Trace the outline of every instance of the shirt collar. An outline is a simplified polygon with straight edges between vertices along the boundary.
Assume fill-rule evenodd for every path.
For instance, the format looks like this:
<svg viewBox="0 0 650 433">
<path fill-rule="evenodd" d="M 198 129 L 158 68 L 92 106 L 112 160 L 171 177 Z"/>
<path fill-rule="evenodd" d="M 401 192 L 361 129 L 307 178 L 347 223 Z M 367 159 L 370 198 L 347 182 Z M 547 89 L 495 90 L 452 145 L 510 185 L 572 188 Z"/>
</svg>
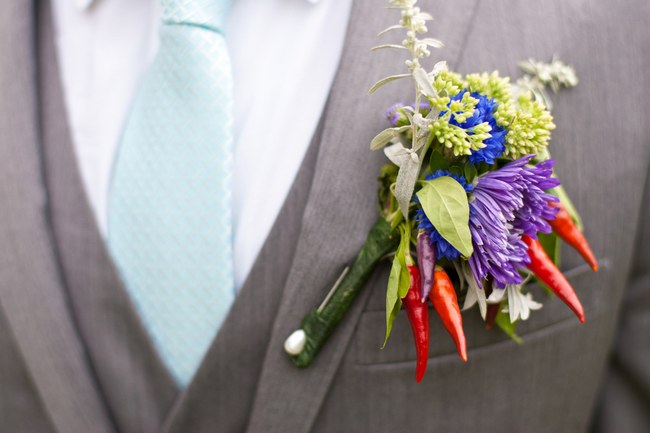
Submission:
<svg viewBox="0 0 650 433">
<path fill-rule="evenodd" d="M 91 5 L 97 1 L 98 0 L 73 0 L 77 6 L 80 10 L 87 10 Z M 320 3 L 320 0 L 302 0 L 309 3 L 314 4 Z"/>
<path fill-rule="evenodd" d="M 94 2 L 96 0 L 74 0 L 74 2 L 79 9 L 81 10 L 85 10 L 89 8 Z"/>
</svg>

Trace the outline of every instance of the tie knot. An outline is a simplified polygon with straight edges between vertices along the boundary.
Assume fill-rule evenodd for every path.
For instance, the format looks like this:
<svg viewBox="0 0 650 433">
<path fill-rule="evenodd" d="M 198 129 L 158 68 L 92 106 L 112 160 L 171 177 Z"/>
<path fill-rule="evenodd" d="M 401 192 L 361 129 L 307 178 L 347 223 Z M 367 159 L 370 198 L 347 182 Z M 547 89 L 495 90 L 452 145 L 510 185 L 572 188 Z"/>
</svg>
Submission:
<svg viewBox="0 0 650 433">
<path fill-rule="evenodd" d="M 228 12 L 231 4 L 231 0 L 161 0 L 161 17 L 164 24 L 175 24 L 194 25 L 208 28 L 215 31 L 222 32 L 224 27 Z"/>
</svg>

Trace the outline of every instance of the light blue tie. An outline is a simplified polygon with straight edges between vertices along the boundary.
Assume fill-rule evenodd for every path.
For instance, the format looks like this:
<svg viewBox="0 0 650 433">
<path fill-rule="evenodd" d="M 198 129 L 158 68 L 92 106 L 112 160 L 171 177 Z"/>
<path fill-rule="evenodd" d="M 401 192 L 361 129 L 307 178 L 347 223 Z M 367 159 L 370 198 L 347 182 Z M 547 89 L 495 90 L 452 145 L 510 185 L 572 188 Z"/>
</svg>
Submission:
<svg viewBox="0 0 650 433">
<path fill-rule="evenodd" d="M 231 179 L 233 153 L 232 144 L 232 76 L 228 53 L 222 31 L 230 0 L 162 0 L 162 20 L 159 52 L 137 95 L 126 125 L 120 149 L 115 164 L 110 195 L 108 244 L 130 294 L 164 362 L 182 387 L 188 384 L 227 313 L 235 297 L 232 262 Z"/>
</svg>

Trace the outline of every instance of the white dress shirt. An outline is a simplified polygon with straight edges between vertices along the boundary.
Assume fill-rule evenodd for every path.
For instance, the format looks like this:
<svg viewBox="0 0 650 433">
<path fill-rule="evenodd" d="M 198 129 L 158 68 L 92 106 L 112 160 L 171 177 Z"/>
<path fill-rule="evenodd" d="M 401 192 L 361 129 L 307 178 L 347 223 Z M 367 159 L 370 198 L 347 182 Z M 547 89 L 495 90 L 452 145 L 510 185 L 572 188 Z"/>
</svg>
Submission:
<svg viewBox="0 0 650 433">
<path fill-rule="evenodd" d="M 352 0 L 234 0 L 225 31 L 233 65 L 235 117 L 235 151 L 233 197 L 233 217 L 235 282 L 238 289 L 243 284 L 274 222 L 294 180 L 324 107 L 339 61 Z M 158 46 L 159 10 L 158 0 L 53 0 L 58 55 L 72 137 L 83 182 L 100 230 L 106 234 L 107 203 L 112 167 L 125 119 L 138 84 L 153 59 Z"/>
</svg>

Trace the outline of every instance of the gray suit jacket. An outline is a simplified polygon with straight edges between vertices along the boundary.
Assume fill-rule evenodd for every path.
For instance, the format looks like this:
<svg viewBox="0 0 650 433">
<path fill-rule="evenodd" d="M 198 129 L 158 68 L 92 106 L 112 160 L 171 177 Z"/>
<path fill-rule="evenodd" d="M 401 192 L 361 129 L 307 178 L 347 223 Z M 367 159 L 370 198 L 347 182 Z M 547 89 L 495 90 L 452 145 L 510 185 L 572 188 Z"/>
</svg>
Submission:
<svg viewBox="0 0 650 433">
<path fill-rule="evenodd" d="M 582 326 L 556 298 L 520 328 L 525 343 L 519 347 L 497 331 L 485 332 L 475 310 L 465 314 L 470 363 L 462 364 L 439 323 L 433 319 L 430 367 L 422 384 L 414 383 L 414 351 L 404 314 L 398 318 L 388 348 L 379 350 L 384 328 L 383 304 L 387 267 L 382 265 L 311 368 L 298 371 L 283 354 L 282 343 L 358 249 L 375 217 L 375 176 L 384 156 L 367 151 L 370 139 L 384 124 L 381 113 L 400 96 L 400 85 L 387 87 L 372 97 L 365 96 L 369 84 L 400 69 L 400 57 L 392 53 L 369 53 L 377 31 L 394 22 L 396 14 L 383 10 L 383 0 L 355 0 L 341 63 L 322 119 L 296 181 L 248 279 L 192 383 L 180 392 L 162 365 L 140 323 L 97 230 L 78 173 L 67 123 L 46 0 L 1 0 L 0 5 L 0 432 L 20 433 L 379 432 L 416 431 L 445 432 L 581 432 L 648 432 L 650 425 L 650 230 L 644 222 L 650 215 L 650 189 L 648 185 L 650 88 L 644 81 L 650 68 L 649 3 L 645 0 L 610 2 L 591 0 L 488 0 L 422 1 L 439 18 L 430 27 L 449 47 L 437 53 L 462 72 L 498 69 L 504 74 L 517 75 L 516 62 L 530 56 L 545 60 L 555 53 L 576 67 L 582 84 L 556 97 L 553 151 L 558 160 L 557 171 L 586 221 L 586 231 L 603 269 L 593 275 L 573 251 L 564 251 L 564 267 L 586 308 L 587 322 Z"/>
</svg>

